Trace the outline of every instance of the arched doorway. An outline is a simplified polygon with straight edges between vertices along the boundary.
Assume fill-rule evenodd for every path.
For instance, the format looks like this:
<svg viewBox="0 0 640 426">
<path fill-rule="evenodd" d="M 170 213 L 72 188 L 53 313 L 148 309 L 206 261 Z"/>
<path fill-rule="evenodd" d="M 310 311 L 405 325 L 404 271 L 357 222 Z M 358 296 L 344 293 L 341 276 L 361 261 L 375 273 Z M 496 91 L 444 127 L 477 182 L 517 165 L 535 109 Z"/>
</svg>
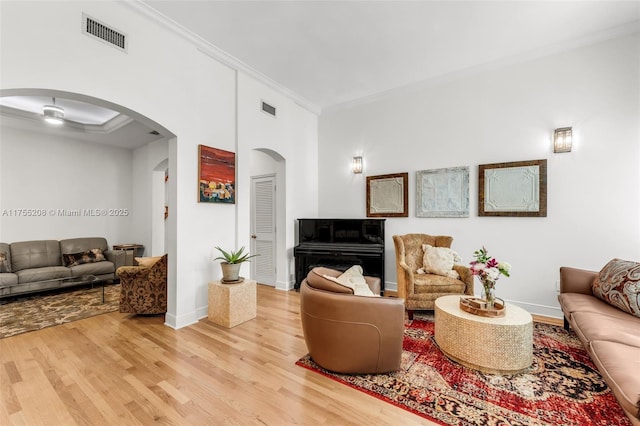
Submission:
<svg viewBox="0 0 640 426">
<path fill-rule="evenodd" d="M 278 287 L 278 282 L 283 283 L 287 281 L 287 259 L 285 247 L 286 243 L 286 196 L 285 185 L 286 161 L 284 157 L 274 150 L 263 148 L 251 150 L 250 166 L 252 186 L 250 227 L 251 233 L 251 253 L 261 254 L 252 263 L 252 278 L 256 279 L 263 284 Z M 268 219 L 270 210 L 273 218 Z M 255 188 L 263 188 L 256 191 Z M 270 233 L 269 228 L 273 229 Z"/>
<path fill-rule="evenodd" d="M 58 141 L 73 140 L 75 151 L 66 146 L 69 159 L 77 155 L 81 162 L 91 156 L 83 152 L 102 144 L 110 145 L 111 150 L 102 149 L 91 160 L 98 164 L 120 162 L 113 169 L 121 170 L 130 169 L 124 173 L 80 173 L 64 182 L 44 188 L 42 193 L 48 195 L 54 193 L 48 200 L 55 199 L 55 192 L 74 195 L 69 198 L 62 198 L 64 203 L 81 203 L 82 194 L 91 191 L 129 194 L 128 197 L 120 195 L 111 197 L 118 201 L 109 207 L 120 208 L 124 215 L 105 224 L 104 217 L 95 233 L 90 231 L 92 225 L 86 225 L 78 234 L 70 235 L 70 221 L 61 227 L 59 222 L 38 225 L 40 229 L 48 229 L 52 238 L 56 238 L 55 232 L 60 232 L 59 238 L 105 234 L 109 244 L 134 243 L 144 242 L 146 256 L 161 247 L 173 258 L 175 249 L 163 242 L 169 240 L 175 241 L 176 221 L 164 221 L 164 207 L 171 185 L 158 185 L 162 194 L 156 197 L 150 189 L 155 183 L 156 173 L 160 173 L 162 181 L 170 163 L 168 145 L 177 141 L 176 136 L 161 124 L 124 106 L 91 96 L 52 89 L 32 88 L 0 89 L 0 112 L 3 116 L 2 127 L 21 122 L 19 126 L 30 131 L 47 132 Z M 42 123 L 42 98 L 47 102 L 66 106 L 67 120 L 62 127 L 52 128 Z M 11 143 L 0 140 L 0 159 L 14 163 L 30 160 L 26 158 L 8 158 L 14 150 L 2 149 Z M 163 245 L 154 244 L 152 227 L 154 211 L 162 222 L 162 236 L 155 235 L 155 242 L 160 237 Z M 87 114 L 108 111 L 114 112 L 105 122 L 94 121 L 90 118 L 82 118 L 83 108 Z M 175 310 L 175 278 L 177 273 L 169 274 L 169 310 Z M 5 232 L 8 227 L 0 226 L 0 240 L 21 240 L 18 230 L 12 229 L 12 233 Z M 55 153 L 55 147 L 48 146 L 35 151 L 41 155 L 38 161 L 46 163 L 48 150 Z M 126 142 L 134 139 L 132 134 L 145 133 L 145 139 L 128 147 Z M 38 179 L 44 183 L 50 176 L 26 176 L 27 179 Z M 10 194 L 1 194 L 0 205 L 8 200 Z M 154 209 L 154 203 L 160 199 L 162 203 L 161 209 Z M 3 167 L 0 173 L 1 180 L 8 171 Z M 110 135 L 117 135 L 118 140 L 109 141 Z M 56 164 L 59 170 L 65 170 L 64 164 Z M 117 151 L 118 155 L 101 155 Z M 40 110 L 32 107 L 40 102 Z M 31 199 L 43 199 L 29 194 Z M 125 238 L 137 239 L 145 241 L 132 241 Z M 84 141 L 88 149 L 81 148 Z M 121 151 L 131 151 L 128 156 Z"/>
</svg>

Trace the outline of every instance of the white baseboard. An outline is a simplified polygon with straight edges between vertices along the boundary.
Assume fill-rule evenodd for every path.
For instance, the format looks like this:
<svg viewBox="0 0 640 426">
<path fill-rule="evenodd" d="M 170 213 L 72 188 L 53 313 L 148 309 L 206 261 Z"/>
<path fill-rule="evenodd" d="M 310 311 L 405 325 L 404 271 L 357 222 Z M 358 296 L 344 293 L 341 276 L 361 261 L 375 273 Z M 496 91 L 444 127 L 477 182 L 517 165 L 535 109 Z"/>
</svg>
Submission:
<svg viewBox="0 0 640 426">
<path fill-rule="evenodd" d="M 165 316 L 165 325 L 170 327 L 176 329 L 182 328 L 193 324 L 197 322 L 199 317 L 197 316 L 197 312 L 203 308 L 198 309 L 198 310 L 185 315 L 177 316 L 167 313 Z M 207 309 L 205 306 L 205 313 Z"/>
<path fill-rule="evenodd" d="M 563 314 L 561 308 L 556 306 L 550 306 L 530 303 L 513 300 L 504 300 L 508 303 L 511 303 L 520 307 L 532 314 L 553 318 L 563 318 Z M 397 291 L 397 283 L 393 282 L 385 282 L 385 290 L 393 291 Z"/>
<path fill-rule="evenodd" d="M 522 308 L 532 314 L 553 318 L 563 319 L 563 315 L 562 311 L 560 307 L 556 307 L 550 306 L 517 301 L 511 300 L 506 300 L 506 302 L 516 305 Z"/>
<path fill-rule="evenodd" d="M 278 290 L 289 291 L 294 289 L 295 283 L 294 281 L 277 281 L 276 283 L 276 287 L 274 287 Z"/>
<path fill-rule="evenodd" d="M 208 305 L 203 307 L 197 308 L 196 312 L 196 316 L 197 320 L 199 320 L 208 317 Z"/>
<path fill-rule="evenodd" d="M 385 282 L 384 285 L 385 292 L 387 290 L 397 292 L 397 283 L 393 282 Z"/>
</svg>

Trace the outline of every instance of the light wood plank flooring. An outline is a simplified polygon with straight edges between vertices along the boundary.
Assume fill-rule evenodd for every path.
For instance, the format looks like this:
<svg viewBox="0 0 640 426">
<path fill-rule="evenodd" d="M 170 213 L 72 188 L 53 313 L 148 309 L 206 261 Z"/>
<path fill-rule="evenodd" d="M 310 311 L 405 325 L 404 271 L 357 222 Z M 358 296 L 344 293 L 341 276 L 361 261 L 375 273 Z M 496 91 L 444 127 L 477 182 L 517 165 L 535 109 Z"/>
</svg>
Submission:
<svg viewBox="0 0 640 426">
<path fill-rule="evenodd" d="M 278 291 L 270 287 L 258 285 L 258 317 L 228 330 L 203 319 L 194 325 L 177 330 L 164 326 L 162 317 L 143 317 L 117 313 L 106 314 L 67 324 L 0 340 L 0 425 L 140 425 L 159 424 L 182 425 L 283 425 L 297 424 L 322 425 L 428 425 L 434 424 L 401 409 L 297 366 L 295 362 L 307 352 L 301 330 L 298 293 Z"/>
<path fill-rule="evenodd" d="M 299 317 L 299 293 L 285 292 L 258 285 L 258 317 L 228 330 L 203 319 L 194 325 L 177 330 L 164 326 L 162 317 L 143 317 L 112 313 L 0 340 L 0 425 L 138 425 L 161 424 L 180 425 L 279 425 L 302 424 L 315 425 L 434 425 L 408 412 L 295 365 L 296 361 L 307 353 Z"/>
</svg>

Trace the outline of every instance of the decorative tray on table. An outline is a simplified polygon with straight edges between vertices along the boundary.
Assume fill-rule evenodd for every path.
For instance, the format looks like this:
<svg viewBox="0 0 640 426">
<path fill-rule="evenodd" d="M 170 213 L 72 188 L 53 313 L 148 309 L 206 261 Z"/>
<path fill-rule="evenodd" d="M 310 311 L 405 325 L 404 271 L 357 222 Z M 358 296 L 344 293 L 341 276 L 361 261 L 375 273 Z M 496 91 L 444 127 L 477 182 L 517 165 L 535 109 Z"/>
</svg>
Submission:
<svg viewBox="0 0 640 426">
<path fill-rule="evenodd" d="M 501 317 L 505 315 L 505 304 L 502 299 L 496 298 L 493 308 L 488 308 L 486 300 L 472 297 L 461 297 L 459 305 L 461 310 L 476 315 L 486 317 Z"/>
</svg>

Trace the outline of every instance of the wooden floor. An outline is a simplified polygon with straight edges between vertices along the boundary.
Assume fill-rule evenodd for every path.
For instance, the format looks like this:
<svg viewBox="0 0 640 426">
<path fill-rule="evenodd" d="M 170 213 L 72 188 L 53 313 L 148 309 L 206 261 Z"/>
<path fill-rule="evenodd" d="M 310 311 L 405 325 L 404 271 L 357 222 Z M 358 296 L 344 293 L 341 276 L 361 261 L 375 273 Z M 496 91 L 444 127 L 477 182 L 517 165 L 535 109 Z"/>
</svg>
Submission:
<svg viewBox="0 0 640 426">
<path fill-rule="evenodd" d="M 258 285 L 258 317 L 228 330 L 203 319 L 194 325 L 177 330 L 164 326 L 162 317 L 142 317 L 111 313 L 0 340 L 0 425 L 138 425 L 161 424 L 184 425 L 285 425 L 296 424 L 321 425 L 434 425 L 408 412 L 295 365 L 296 361 L 307 353 L 301 330 L 298 293 L 281 291 Z"/>
<path fill-rule="evenodd" d="M 0 425 L 139 425 L 160 424 L 183 425 L 284 425 L 296 424 L 323 425 L 428 425 L 434 424 L 408 412 L 295 365 L 296 361 L 307 353 L 301 330 L 298 293 L 281 291 L 258 285 L 258 317 L 228 330 L 205 320 L 176 331 L 163 325 L 163 317 L 142 317 L 111 313 L 0 340 Z"/>
</svg>

